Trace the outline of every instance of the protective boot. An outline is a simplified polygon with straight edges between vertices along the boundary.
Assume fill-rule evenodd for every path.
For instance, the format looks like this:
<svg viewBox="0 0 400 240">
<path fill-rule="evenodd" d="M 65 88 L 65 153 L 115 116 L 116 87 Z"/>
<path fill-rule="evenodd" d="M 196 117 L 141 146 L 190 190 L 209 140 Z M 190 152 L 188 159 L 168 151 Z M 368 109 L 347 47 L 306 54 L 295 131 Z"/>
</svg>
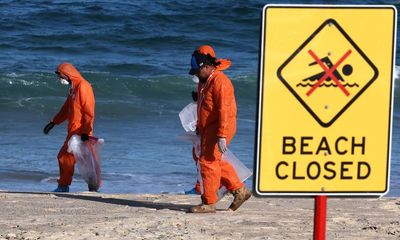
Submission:
<svg viewBox="0 0 400 240">
<path fill-rule="evenodd" d="M 58 187 L 51 192 L 69 192 L 69 186 L 63 185 L 58 185 Z"/>
<path fill-rule="evenodd" d="M 245 186 L 242 187 L 236 190 L 232 191 L 232 193 L 234 197 L 234 199 L 229 208 L 230 209 L 234 211 L 238 209 L 244 202 L 250 198 L 252 194 L 251 193 Z"/>
<path fill-rule="evenodd" d="M 96 192 L 98 191 L 99 187 L 92 177 L 89 177 L 88 182 L 88 190 L 91 192 Z"/>
<path fill-rule="evenodd" d="M 98 192 L 98 187 L 92 184 L 88 184 L 88 190 L 91 192 Z"/>
<path fill-rule="evenodd" d="M 194 207 L 191 207 L 189 210 L 190 213 L 215 213 L 216 211 L 216 204 L 205 204 L 203 203 L 199 205 Z"/>
<path fill-rule="evenodd" d="M 196 191 L 196 187 L 193 188 L 193 189 L 186 191 L 184 191 L 185 195 L 193 195 L 191 194 L 195 195 L 199 195 L 200 194 Z"/>
</svg>

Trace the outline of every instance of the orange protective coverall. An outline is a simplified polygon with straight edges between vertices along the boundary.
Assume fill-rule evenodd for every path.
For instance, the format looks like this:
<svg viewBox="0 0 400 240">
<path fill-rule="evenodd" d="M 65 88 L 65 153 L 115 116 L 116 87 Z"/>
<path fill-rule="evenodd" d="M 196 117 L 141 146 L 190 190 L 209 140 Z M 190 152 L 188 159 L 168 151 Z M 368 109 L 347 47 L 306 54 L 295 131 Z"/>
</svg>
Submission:
<svg viewBox="0 0 400 240">
<path fill-rule="evenodd" d="M 71 184 L 74 171 L 75 160 L 73 154 L 67 152 L 68 146 L 68 142 L 71 136 L 75 134 L 79 135 L 84 134 L 93 135 L 93 129 L 95 105 L 95 100 L 92 88 L 89 82 L 85 80 L 74 66 L 69 63 L 63 63 L 58 66 L 57 71 L 69 77 L 72 83 L 72 85 L 67 98 L 59 113 L 51 120 L 56 124 L 60 124 L 66 120 L 68 120 L 68 135 L 63 145 L 58 154 L 60 177 L 58 180 L 58 184 L 66 186 Z"/>
<path fill-rule="evenodd" d="M 220 70 L 229 67 L 230 63 L 226 63 L 217 68 L 204 84 L 199 83 L 198 94 L 199 92 L 198 117 L 198 126 L 201 138 L 201 146 L 200 167 L 204 190 L 202 197 L 204 204 L 212 204 L 218 202 L 218 197 L 217 192 L 221 184 L 225 186 L 230 191 L 239 189 L 244 185 L 240 180 L 234 168 L 227 162 L 222 160 L 222 155 L 218 147 L 217 141 L 219 137 L 225 137 L 228 145 L 234 136 L 236 129 L 236 103 L 234 93 L 234 89 L 230 79 Z"/>
</svg>

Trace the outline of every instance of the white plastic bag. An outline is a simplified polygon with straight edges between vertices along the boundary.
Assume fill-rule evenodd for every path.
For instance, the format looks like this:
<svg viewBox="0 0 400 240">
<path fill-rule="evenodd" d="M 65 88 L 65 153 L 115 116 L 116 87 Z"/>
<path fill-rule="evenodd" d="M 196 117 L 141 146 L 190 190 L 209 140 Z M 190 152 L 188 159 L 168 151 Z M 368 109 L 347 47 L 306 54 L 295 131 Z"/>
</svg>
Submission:
<svg viewBox="0 0 400 240">
<path fill-rule="evenodd" d="M 241 182 L 245 182 L 252 174 L 252 173 L 236 156 L 228 149 L 222 156 L 222 161 L 226 161 L 232 165 L 236 172 Z M 228 191 L 223 185 L 218 192 L 218 196 L 220 200 Z"/>
<path fill-rule="evenodd" d="M 194 149 L 195 150 L 194 152 L 197 158 L 199 158 L 201 153 L 200 137 L 193 132 L 188 132 L 184 134 L 178 136 L 178 140 L 179 139 L 187 141 L 191 141 Z"/>
<path fill-rule="evenodd" d="M 189 104 L 184 108 L 182 110 L 179 114 L 179 117 L 181 121 L 181 123 L 186 132 L 193 132 L 196 130 L 197 118 L 197 103 L 193 102 Z"/>
<path fill-rule="evenodd" d="M 89 140 L 84 142 L 81 141 L 81 137 L 77 135 L 73 135 L 68 142 L 68 149 L 67 151 L 73 154 L 78 165 L 78 169 L 81 176 L 85 181 L 87 183 L 91 185 L 97 189 L 101 187 L 102 183 L 101 172 L 101 151 L 105 140 L 93 137 L 89 137 Z"/>
<path fill-rule="evenodd" d="M 253 174 L 229 149 L 222 155 L 222 161 L 225 161 L 229 163 L 235 170 L 241 182 L 244 182 Z M 203 195 L 204 191 L 203 184 L 201 175 L 200 170 L 200 165 L 198 161 L 197 165 L 198 169 L 198 180 L 200 184 L 201 188 L 201 192 Z M 221 186 L 218 192 L 218 198 L 219 200 L 229 191 L 224 187 L 226 186 Z"/>
<path fill-rule="evenodd" d="M 252 174 L 252 173 L 236 156 L 228 149 L 222 156 L 222 161 L 226 161 L 232 165 L 236 172 L 240 180 L 243 182 L 249 178 Z"/>
</svg>

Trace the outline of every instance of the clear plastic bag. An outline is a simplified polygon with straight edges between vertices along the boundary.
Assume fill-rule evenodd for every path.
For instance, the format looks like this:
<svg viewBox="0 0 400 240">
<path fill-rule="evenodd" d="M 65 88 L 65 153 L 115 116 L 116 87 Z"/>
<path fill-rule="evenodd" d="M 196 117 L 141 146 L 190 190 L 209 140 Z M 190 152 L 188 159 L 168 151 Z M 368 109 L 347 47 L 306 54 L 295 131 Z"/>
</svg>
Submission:
<svg viewBox="0 0 400 240">
<path fill-rule="evenodd" d="M 179 114 L 179 117 L 181 121 L 181 123 L 186 132 L 192 132 L 196 131 L 197 119 L 197 103 L 193 102 L 189 104 L 184 108 L 183 108 Z"/>
<path fill-rule="evenodd" d="M 236 172 L 240 180 L 243 182 L 249 178 L 251 175 L 252 177 L 252 172 L 228 149 L 222 156 L 222 161 L 226 161 L 230 163 L 232 165 Z"/>
<path fill-rule="evenodd" d="M 196 157 L 199 158 L 201 153 L 200 137 L 193 132 L 188 132 L 183 134 L 182 134 L 178 136 L 178 139 L 187 141 L 191 141 L 194 149 L 195 149 L 194 154 L 195 152 Z"/>
<path fill-rule="evenodd" d="M 222 155 L 222 161 L 225 161 L 229 163 L 235 170 L 241 182 L 244 182 L 253 174 L 229 149 Z M 200 170 L 200 165 L 198 161 L 197 165 L 198 169 L 198 181 L 200 182 L 201 190 L 202 195 L 204 192 L 203 184 L 201 175 Z M 229 191 L 223 186 L 221 186 L 218 192 L 218 198 L 219 200 Z"/>
<path fill-rule="evenodd" d="M 70 139 L 68 143 L 68 152 L 72 153 L 78 166 L 79 173 L 86 183 L 96 188 L 96 189 L 100 188 L 102 184 L 101 171 L 101 151 L 104 143 L 104 139 L 95 138 L 90 136 L 88 141 L 82 142 L 81 137 L 77 135 L 73 135 Z"/>
</svg>

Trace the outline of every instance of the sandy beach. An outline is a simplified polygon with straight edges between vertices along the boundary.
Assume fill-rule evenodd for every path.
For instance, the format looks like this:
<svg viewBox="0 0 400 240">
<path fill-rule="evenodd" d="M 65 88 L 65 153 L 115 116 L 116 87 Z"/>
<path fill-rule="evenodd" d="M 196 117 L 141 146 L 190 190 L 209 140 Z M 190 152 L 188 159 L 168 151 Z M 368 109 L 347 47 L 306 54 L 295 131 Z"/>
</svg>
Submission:
<svg viewBox="0 0 400 240">
<path fill-rule="evenodd" d="M 163 194 L 158 195 L 140 194 L 102 194 L 89 192 L 66 194 L 38 193 L 20 193 L 0 192 L 0 239 L 312 239 L 314 199 L 306 198 L 259 198 L 253 197 L 235 212 L 224 210 L 229 206 L 232 196 L 226 196 L 218 205 L 218 210 L 216 214 L 192 214 L 186 213 L 186 208 L 199 203 L 199 196 Z M 328 200 L 327 225 L 327 239 L 400 239 L 400 199 L 396 198 L 369 199 L 364 198 L 346 199 L 332 198 Z"/>
</svg>

